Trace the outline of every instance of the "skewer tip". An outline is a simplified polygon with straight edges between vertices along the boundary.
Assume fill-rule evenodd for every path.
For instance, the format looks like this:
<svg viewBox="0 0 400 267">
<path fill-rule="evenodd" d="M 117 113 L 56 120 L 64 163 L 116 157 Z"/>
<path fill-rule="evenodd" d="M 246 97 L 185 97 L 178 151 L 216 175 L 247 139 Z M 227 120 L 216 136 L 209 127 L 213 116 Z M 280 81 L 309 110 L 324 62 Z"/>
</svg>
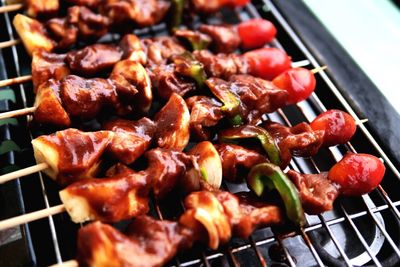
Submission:
<svg viewBox="0 0 400 267">
<path fill-rule="evenodd" d="M 315 74 L 320 72 L 328 68 L 326 67 L 328 66 L 321 66 L 323 67 L 318 67 L 311 70 L 312 73 Z"/>
</svg>

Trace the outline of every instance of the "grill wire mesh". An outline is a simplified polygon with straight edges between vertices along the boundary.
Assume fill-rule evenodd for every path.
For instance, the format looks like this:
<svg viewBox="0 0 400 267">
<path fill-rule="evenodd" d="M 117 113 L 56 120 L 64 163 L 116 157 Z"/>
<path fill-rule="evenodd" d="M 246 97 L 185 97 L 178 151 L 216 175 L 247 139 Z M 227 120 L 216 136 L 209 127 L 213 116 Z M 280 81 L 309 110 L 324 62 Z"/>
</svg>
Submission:
<svg viewBox="0 0 400 267">
<path fill-rule="evenodd" d="M 174 266 L 266 266 L 348 266 L 352 265 L 395 266 L 400 262 L 400 213 L 398 209 L 400 202 L 400 196 L 396 190 L 400 185 L 399 172 L 368 130 L 368 124 L 359 126 L 356 134 L 351 143 L 333 148 L 323 149 L 313 159 L 293 158 L 289 168 L 306 173 L 314 173 L 327 170 L 348 151 L 370 153 L 382 158 L 387 168 L 386 175 L 380 187 L 369 194 L 359 198 L 339 198 L 335 203 L 333 210 L 318 216 L 307 216 L 308 226 L 298 231 L 278 228 L 266 228 L 258 230 L 247 240 L 233 238 L 230 243 L 213 252 L 198 244 L 189 251 L 181 252 L 167 265 Z M 76 232 L 80 225 L 72 224 L 66 212 L 8 230 L 0 233 L 0 266 L 32 265 L 43 266 L 73 259 L 76 254 Z M 299 37 L 272 3 L 268 1 L 254 1 L 241 10 L 224 11 L 207 19 L 196 20 L 190 26 L 194 27 L 201 22 L 214 23 L 226 22 L 235 23 L 255 17 L 261 17 L 271 20 L 278 29 L 277 41 L 271 45 L 284 49 L 292 58 L 293 62 L 298 62 L 310 69 L 321 66 L 305 46 Z M 8 218 L 27 212 L 39 210 L 60 204 L 57 185 L 39 173 L 0 186 L 0 219 Z M 354 118 L 358 117 L 329 78 L 326 72 L 316 73 L 317 89 L 310 99 L 268 115 L 268 118 L 288 125 L 293 125 L 302 121 L 310 121 L 319 113 L 331 108 L 347 110 Z M 15 143 L 7 149 L 1 148 L 1 171 L 5 172 L 34 165 L 35 162 L 30 144 L 31 138 L 47 131 L 45 129 L 26 128 L 27 118 L 21 118 L 4 121 L 0 124 L 2 145 L 7 141 Z M 21 44 L 1 50 L 0 73 L 2 79 L 30 74 L 30 60 Z M 32 87 L 30 83 L 1 88 L 0 112 L 32 106 L 34 99 Z M 183 210 L 181 199 L 176 196 L 172 196 L 161 203 L 152 202 L 151 214 L 161 219 L 176 219 Z M 13 13 L 1 15 L 0 41 L 6 41 L 18 38 L 11 24 Z M 134 32 L 141 37 L 166 35 L 165 23 L 153 27 L 139 30 Z M 232 192 L 247 190 L 245 185 L 237 185 L 224 182 L 223 188 Z M 119 36 L 110 34 L 101 40 L 108 43 L 117 40 Z M 123 227 L 126 223 L 120 222 L 116 227 Z"/>
</svg>

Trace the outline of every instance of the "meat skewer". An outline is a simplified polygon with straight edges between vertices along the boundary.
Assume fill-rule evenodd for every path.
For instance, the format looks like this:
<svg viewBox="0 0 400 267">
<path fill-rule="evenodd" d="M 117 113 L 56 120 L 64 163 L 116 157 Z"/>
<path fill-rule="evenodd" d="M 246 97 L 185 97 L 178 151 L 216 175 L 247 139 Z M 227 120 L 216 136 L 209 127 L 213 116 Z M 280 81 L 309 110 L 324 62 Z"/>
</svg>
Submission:
<svg viewBox="0 0 400 267">
<path fill-rule="evenodd" d="M 169 11 L 170 27 L 175 28 L 179 26 L 183 12 L 183 1 L 173 1 L 170 3 L 160 0 L 144 1 L 130 1 L 110 2 L 105 1 L 96 6 L 100 11 L 100 14 L 96 14 L 90 9 L 84 6 L 75 6 L 68 8 L 66 17 L 62 18 L 54 18 L 43 23 L 20 14 L 15 16 L 13 23 L 23 42 L 29 54 L 31 54 L 36 50 L 41 49 L 49 52 L 55 49 L 65 49 L 74 45 L 79 40 L 93 41 L 98 39 L 110 31 L 128 32 L 135 25 L 141 27 L 154 25 L 162 20 Z M 239 27 L 238 34 L 248 37 L 248 33 L 243 35 L 243 32 L 250 32 L 241 30 L 244 27 Z M 265 30 L 273 27 L 272 23 L 269 27 L 259 27 L 257 28 Z M 252 22 L 256 24 L 262 20 Z M 44 8 L 50 8 L 47 4 Z M 228 32 L 225 28 L 224 32 Z M 246 46 L 250 48 L 253 46 Z"/>
<path fill-rule="evenodd" d="M 155 136 L 160 147 L 182 150 L 187 145 L 189 138 L 189 123 L 185 115 L 185 103 L 176 93 L 155 118 L 158 130 L 153 131 L 156 126 L 148 119 L 143 119 L 137 122 L 122 121 L 114 123 L 115 127 L 107 128 L 117 132 L 105 131 L 83 133 L 73 129 L 64 130 L 52 135 L 39 137 L 33 141 L 33 145 L 37 161 L 40 165 L 40 169 L 44 168 L 49 176 L 63 184 L 72 183 L 69 178 L 72 173 L 75 178 L 84 177 L 93 177 L 101 156 L 106 151 L 126 164 L 130 164 L 143 153 L 145 149 L 141 149 L 139 153 L 135 150 L 136 146 L 125 148 L 118 145 L 119 140 L 130 138 L 136 143 L 140 140 L 146 148 L 150 143 L 149 137 Z M 268 123 L 266 129 L 271 132 L 256 126 L 244 126 L 223 131 L 220 138 L 226 141 L 243 138 L 259 138 L 266 153 L 262 158 L 285 167 L 291 159 L 292 154 L 300 156 L 313 156 L 322 145 L 334 145 L 347 142 L 355 132 L 355 125 L 350 116 L 342 111 L 336 111 L 337 116 L 344 116 L 348 119 L 342 124 L 331 125 L 329 121 L 331 112 L 324 113 L 309 126 L 304 123 L 291 128 L 275 123 Z M 82 148 L 75 143 L 75 139 L 81 141 L 87 139 L 87 145 L 91 147 L 96 145 L 97 149 L 90 154 L 85 155 L 86 161 L 78 160 L 76 164 L 68 163 L 68 154 L 80 159 L 82 155 L 78 152 Z M 149 136 L 145 135 L 146 140 L 142 140 L 143 135 L 134 135 L 138 128 L 133 128 L 133 137 L 126 135 L 132 128 L 118 132 L 122 122 L 127 125 L 148 125 Z M 30 168 L 0 176 L 0 182 L 18 178 L 22 175 L 28 175 L 38 170 Z M 230 160 L 225 159 L 226 149 L 220 146 L 219 153 L 221 153 L 222 165 L 232 168 L 236 165 Z M 70 150 L 61 150 L 53 144 L 67 143 Z M 165 125 L 172 125 L 177 125 L 170 129 Z M 65 161 L 61 157 L 67 157 Z M 257 161 L 252 164 L 261 163 Z M 141 127 L 139 132 L 143 132 Z M 230 179 L 235 180 L 235 176 Z"/>
<path fill-rule="evenodd" d="M 149 84 L 148 78 L 134 81 L 135 77 L 129 77 L 126 70 L 124 68 L 130 69 L 133 71 L 138 71 L 144 74 L 142 75 L 136 75 L 136 79 L 139 77 L 143 77 L 147 76 L 143 68 L 140 67 L 140 65 L 130 61 L 125 60 L 116 64 L 112 73 L 109 80 L 104 80 L 100 81 L 99 79 L 93 84 L 97 84 L 90 90 L 95 92 L 103 90 L 103 86 L 112 85 L 110 86 L 115 87 L 114 79 L 122 77 L 124 79 L 130 79 L 129 83 L 124 82 L 123 86 L 137 86 L 139 85 L 138 89 L 143 88 L 139 91 L 139 95 L 147 94 L 149 98 L 145 101 L 150 101 L 149 104 L 151 103 L 151 90 Z M 35 107 L 30 108 L 26 108 L 21 110 L 12 111 L 0 114 L 0 119 L 30 114 L 31 113 L 38 113 L 37 108 L 41 108 L 41 105 L 45 105 L 46 101 L 51 101 L 48 91 L 45 99 L 43 95 L 46 91 L 49 86 L 53 88 L 54 94 L 57 95 L 60 89 L 55 90 L 55 88 L 61 88 L 61 90 L 66 90 L 65 87 L 69 90 L 75 90 L 77 95 L 79 92 L 85 93 L 83 89 L 78 89 L 79 87 L 79 81 L 83 81 L 82 79 L 75 76 L 66 76 L 61 83 L 53 82 L 50 85 L 47 81 L 47 85 L 43 85 L 39 88 L 39 92 L 36 97 Z M 291 99 L 294 99 L 298 101 L 302 100 L 306 97 L 312 92 L 315 87 L 315 82 L 310 86 L 307 87 L 307 92 L 300 90 L 297 85 L 296 91 L 292 90 L 290 91 L 290 84 L 300 84 L 299 81 L 295 83 L 284 84 L 285 88 L 282 88 L 292 93 Z M 68 108 L 63 101 L 59 101 L 63 99 L 58 96 L 57 99 L 53 97 L 51 102 L 53 103 L 52 107 L 59 106 L 60 111 L 63 109 Z M 69 126 L 70 122 L 68 121 L 62 124 L 61 121 L 50 121 L 41 119 L 40 120 L 38 116 L 38 122 L 55 124 L 58 125 Z M 67 70 L 62 66 L 57 68 L 54 72 L 56 76 L 68 74 L 68 70 Z M 48 80 L 51 76 L 50 77 L 42 72 L 41 71 L 40 80 Z M 168 87 L 172 85 L 164 85 L 163 90 L 164 94 L 170 90 Z M 312 73 L 305 69 L 300 68 L 298 69 L 291 69 L 294 71 L 298 70 L 303 72 Z M 165 67 L 158 67 L 161 71 L 161 73 L 165 73 L 163 69 Z M 250 80 L 248 79 L 251 83 L 258 81 L 256 80 Z M 158 77 L 156 79 L 157 83 L 159 83 L 160 78 Z M 269 86 L 265 81 L 263 86 Z M 113 73 L 119 73 L 118 76 L 113 75 Z M 118 87 L 117 87 L 116 93 L 118 97 Z M 191 64 L 193 63 L 187 62 L 184 64 Z M 132 84 L 132 82 L 136 82 L 137 85 Z M 178 81 L 176 86 L 180 86 Z M 194 88 L 196 85 L 190 85 Z M 193 78 L 197 78 L 191 74 Z M 78 87 L 76 90 L 72 88 Z M 169 98 L 169 94 L 165 96 Z M 176 66 L 174 71 L 177 71 Z M 293 101 L 288 103 L 290 104 L 294 102 Z M 89 78 L 87 82 L 91 81 Z M 73 114 L 76 116 L 80 114 Z M 180 72 L 184 75 L 187 74 Z M 41 82 L 37 81 L 36 84 Z M 176 75 L 175 73 L 170 75 Z M 145 113 L 146 109 L 143 110 Z M 209 82 L 212 84 L 214 82 Z M 46 105 L 48 107 L 51 105 Z M 142 84 L 142 87 L 139 86 Z M 35 71 L 35 73 L 39 71 Z M 159 72 L 158 76 L 160 76 Z M 154 84 L 154 78 L 153 81 Z"/>
<path fill-rule="evenodd" d="M 204 45 L 200 47 L 198 37 L 200 35 L 207 39 L 206 43 L 212 42 L 215 47 L 224 47 L 224 53 L 229 53 L 236 49 L 240 43 L 246 41 L 251 43 L 257 37 L 260 32 L 263 33 L 264 24 L 270 25 L 269 28 L 276 29 L 269 21 L 256 19 L 244 22 L 238 25 L 225 26 L 211 25 L 201 25 L 199 28 L 200 31 L 195 31 L 181 30 L 175 31 L 175 37 L 184 41 L 190 40 L 191 46 L 197 46 L 198 49 L 204 49 L 208 47 Z M 140 51 L 144 46 L 153 45 L 145 40 L 140 44 L 137 39 L 130 35 L 126 35 L 117 47 L 123 51 L 135 48 Z M 61 55 L 41 53 L 33 53 L 33 58 L 32 69 L 34 69 L 39 64 L 35 61 L 41 62 L 40 57 L 45 57 L 51 60 L 58 58 L 62 60 L 65 59 Z M 249 47 L 256 48 L 260 47 L 271 40 L 275 36 L 276 30 L 273 33 L 268 35 L 268 39 L 264 38 L 258 38 L 256 39 L 258 43 Z M 29 80 L 29 75 L 23 78 L 25 79 L 20 78 L 5 80 L 0 82 L 0 86 L 4 86 L 21 82 L 25 82 Z M 236 33 L 236 28 L 240 29 L 248 26 L 249 24 L 251 26 L 254 33 L 252 34 L 247 33 L 241 38 Z M 104 57 L 104 53 L 96 53 L 93 49 L 92 62 L 96 56 Z M 147 61 L 141 56 L 138 60 L 144 65 Z M 39 84 L 34 76 L 34 86 L 37 87 Z M 89 46 L 81 50 L 83 51 L 87 50 L 91 51 L 90 46 Z M 125 51 L 122 58 L 127 58 L 128 56 Z M 231 49 L 227 51 L 226 46 L 229 46 Z M 72 64 L 67 60 L 67 65 Z M 78 51 L 71 53 L 78 54 Z M 76 70 L 70 67 L 73 72 Z M 80 71 L 79 74 L 85 74 Z M 60 64 L 59 60 L 55 61 Z M 146 54 L 150 54 L 148 50 Z M 34 71 L 32 70 L 33 75 L 34 75 Z"/>
<path fill-rule="evenodd" d="M 186 192 L 198 191 L 202 188 L 219 188 L 222 178 L 222 171 L 219 156 L 212 144 L 208 142 L 198 144 L 186 154 L 181 152 L 159 148 L 151 150 L 145 153 L 150 165 L 144 171 L 136 172 L 119 163 L 108 170 L 106 178 L 98 179 L 84 179 L 72 184 L 60 192 L 60 197 L 64 205 L 60 205 L 51 209 L 52 215 L 67 210 L 74 222 L 83 222 L 87 220 L 118 221 L 147 213 L 149 208 L 148 204 L 151 190 L 156 198 L 162 198 L 174 188 L 178 186 Z M 45 211 L 39 211 L 32 214 L 28 214 L 0 222 L 0 230 L 25 220 L 30 221 L 48 216 Z"/>
<path fill-rule="evenodd" d="M 328 173 L 314 174 L 301 174 L 290 170 L 287 177 L 275 164 L 263 163 L 253 166 L 248 175 L 247 182 L 250 189 L 259 196 L 272 189 L 276 189 L 282 197 L 288 218 L 297 225 L 304 225 L 304 218 L 303 207 L 308 214 L 315 214 L 332 209 L 333 200 L 340 194 L 355 196 L 365 194 L 375 189 L 379 184 L 384 176 L 385 168 L 381 161 L 372 155 L 349 153 L 333 166 Z M 120 181 L 124 181 L 124 177 L 118 177 L 119 173 L 125 176 L 127 172 L 135 177 L 133 187 L 129 189 L 122 189 L 134 193 L 128 199 L 138 201 L 129 205 L 123 205 L 123 210 L 132 209 L 128 216 L 135 216 L 146 210 L 146 206 L 136 206 L 144 200 L 141 191 L 137 191 L 137 186 L 142 187 L 139 177 L 143 177 L 143 172 L 136 173 L 123 166 L 111 169 L 111 175 L 117 175 L 116 180 L 112 178 L 96 180 L 83 180 L 73 184 L 65 189 L 60 194 L 62 199 L 74 220 L 78 222 L 84 220 L 96 218 L 104 220 L 119 220 L 127 216 L 123 211 L 122 216 L 118 209 L 112 208 L 113 199 L 123 197 L 127 194 L 116 194 L 114 198 L 109 198 L 108 194 L 113 192 L 107 185 L 116 186 Z M 157 149 L 152 152 L 155 158 L 148 160 L 153 165 L 148 168 L 149 176 L 157 177 L 159 188 L 155 192 L 156 196 L 162 196 L 174 186 L 166 181 L 171 180 L 175 181 L 180 176 L 186 176 L 181 172 L 169 174 L 164 167 L 160 169 L 158 165 L 170 166 L 172 158 L 175 162 L 189 161 L 186 156 L 180 159 L 162 156 L 162 150 Z M 0 222 L 0 229 L 22 221 L 17 217 Z M 91 201 L 100 213 L 93 213 L 88 205 Z M 214 219 L 201 216 L 201 222 L 209 224 Z M 198 186 L 193 187 L 193 183 L 189 182 L 189 192 L 198 190 Z M 110 190 L 97 190 L 96 183 Z M 202 150 L 203 155 L 208 155 L 210 146 Z M 92 200 L 87 193 L 99 195 Z M 184 168 L 183 171 L 192 176 L 192 171 Z M 196 177 L 202 180 L 207 176 L 197 174 Z M 218 156 L 213 156 L 212 160 L 218 160 Z M 126 203 L 119 200 L 114 203 Z M 144 183 L 145 188 L 151 184 Z M 173 163 L 178 166 L 183 163 Z M 64 209 L 61 206 L 54 209 Z M 209 245 L 215 248 L 219 245 Z M 84 199 L 89 202 L 85 204 Z M 295 186 L 289 181 L 292 180 Z M 106 217 L 96 217 L 100 215 Z M 169 153 L 178 153 L 171 151 Z M 193 204 L 196 208 L 198 205 Z M 196 166 L 191 164 L 188 166 Z"/>
</svg>

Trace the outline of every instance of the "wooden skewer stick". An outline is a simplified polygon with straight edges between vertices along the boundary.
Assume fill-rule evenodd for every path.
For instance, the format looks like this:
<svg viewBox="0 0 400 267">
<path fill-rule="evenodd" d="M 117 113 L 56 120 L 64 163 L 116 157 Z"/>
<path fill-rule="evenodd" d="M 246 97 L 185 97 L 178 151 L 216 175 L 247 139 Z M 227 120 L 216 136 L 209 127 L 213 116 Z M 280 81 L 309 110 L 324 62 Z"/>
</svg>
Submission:
<svg viewBox="0 0 400 267">
<path fill-rule="evenodd" d="M 36 109 L 36 107 L 27 107 L 29 108 L 25 108 L 17 110 L 6 112 L 0 113 L 0 120 L 3 119 L 15 117 L 19 116 L 26 115 L 33 113 Z"/>
<path fill-rule="evenodd" d="M 2 175 L 0 177 L 0 184 L 15 179 L 32 174 L 46 169 L 50 167 L 49 166 L 47 163 L 42 163 L 29 167 L 16 171 Z"/>
<path fill-rule="evenodd" d="M 0 49 L 6 48 L 12 46 L 19 44 L 21 41 L 18 39 L 14 40 L 12 40 L 1 42 L 0 43 Z"/>
<path fill-rule="evenodd" d="M 64 204 L 61 204 L 56 206 L 37 211 L 25 214 L 8 219 L 1 221 L 0 222 L 0 231 L 6 229 L 14 227 L 19 225 L 37 220 L 57 214 L 64 212 L 66 210 Z"/>
<path fill-rule="evenodd" d="M 23 9 L 24 5 L 21 3 L 17 4 L 11 4 L 3 6 L 0 7 L 0 13 L 3 13 L 16 11 L 22 9 Z"/>
<path fill-rule="evenodd" d="M 369 121 L 367 120 L 369 119 L 363 119 L 359 120 L 355 120 L 355 124 L 357 125 L 361 125 Z"/>
<path fill-rule="evenodd" d="M 32 75 L 24 75 L 26 76 L 15 77 L 17 78 L 12 78 L 0 81 L 0 87 L 3 87 L 11 85 L 16 84 L 24 83 L 32 80 Z"/>
<path fill-rule="evenodd" d="M 321 66 L 323 67 L 318 67 L 311 70 L 312 73 L 315 74 L 320 72 L 328 68 L 326 67 L 328 66 Z"/>
<path fill-rule="evenodd" d="M 77 261 L 75 260 L 71 260 L 64 262 L 55 264 L 48 267 L 78 267 L 79 265 Z"/>
</svg>

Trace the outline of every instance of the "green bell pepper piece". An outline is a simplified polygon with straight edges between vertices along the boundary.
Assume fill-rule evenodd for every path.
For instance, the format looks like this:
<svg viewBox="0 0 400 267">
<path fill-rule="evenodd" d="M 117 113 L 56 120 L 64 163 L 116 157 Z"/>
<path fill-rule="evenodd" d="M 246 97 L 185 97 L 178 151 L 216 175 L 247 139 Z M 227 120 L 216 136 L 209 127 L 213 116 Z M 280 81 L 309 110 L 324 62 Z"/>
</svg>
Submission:
<svg viewBox="0 0 400 267">
<path fill-rule="evenodd" d="M 305 217 L 300 198 L 297 190 L 295 186 L 279 167 L 270 163 L 264 163 L 253 166 L 248 175 L 247 182 L 249 187 L 256 195 L 260 196 L 267 190 L 276 189 L 280 195 L 284 203 L 287 215 L 289 219 L 297 225 L 302 226 L 305 224 Z"/>
</svg>

